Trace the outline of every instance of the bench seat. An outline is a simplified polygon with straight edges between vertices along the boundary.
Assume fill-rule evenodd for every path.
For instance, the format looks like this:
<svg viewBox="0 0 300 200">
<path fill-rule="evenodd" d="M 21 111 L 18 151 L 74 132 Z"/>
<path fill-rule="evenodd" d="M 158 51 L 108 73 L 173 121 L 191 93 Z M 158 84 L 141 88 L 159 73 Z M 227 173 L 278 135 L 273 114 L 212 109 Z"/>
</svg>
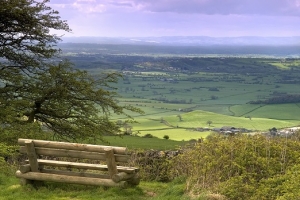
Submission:
<svg viewBox="0 0 300 200">
<path fill-rule="evenodd" d="M 71 168 L 82 169 L 86 169 L 104 171 L 108 171 L 108 166 L 106 165 L 97 164 L 83 163 L 74 162 L 60 161 L 53 160 L 37 159 L 39 165 L 44 165 L 48 166 L 61 167 Z M 132 173 L 136 173 L 140 170 L 137 168 L 133 167 L 117 166 L 117 170 L 120 172 Z M 25 162 L 29 162 L 28 160 Z"/>
<path fill-rule="evenodd" d="M 18 141 L 21 153 L 27 154 L 28 158 L 16 173 L 16 176 L 21 179 L 21 183 L 24 184 L 31 183 L 35 181 L 51 181 L 82 184 L 110 186 L 125 187 L 129 185 L 138 185 L 140 180 L 139 173 L 139 168 L 128 166 L 130 162 L 130 155 L 125 147 L 119 147 L 85 144 L 61 142 L 27 139 L 19 139 Z M 97 160 L 96 163 L 102 163 L 97 165 L 94 160 Z"/>
</svg>

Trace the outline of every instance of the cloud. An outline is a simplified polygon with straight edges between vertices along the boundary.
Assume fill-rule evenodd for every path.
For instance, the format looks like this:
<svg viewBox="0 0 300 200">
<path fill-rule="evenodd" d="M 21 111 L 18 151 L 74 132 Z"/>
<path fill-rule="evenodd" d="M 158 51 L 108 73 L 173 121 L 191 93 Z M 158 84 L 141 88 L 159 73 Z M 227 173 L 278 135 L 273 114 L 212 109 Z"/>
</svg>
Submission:
<svg viewBox="0 0 300 200">
<path fill-rule="evenodd" d="M 80 0 L 75 2 L 72 4 L 72 8 L 73 7 L 79 11 L 79 12 L 88 13 L 101 13 L 106 11 L 106 5 L 104 4 L 94 4 L 82 3 L 82 0 L 80 2 Z M 84 2 L 86 2 L 85 0 Z"/>
<path fill-rule="evenodd" d="M 251 15 L 295 15 L 300 16 L 300 0 L 187 0 L 161 0 L 157 1 L 149 0 L 133 0 L 133 4 L 138 6 L 146 11 L 155 12 L 169 12 L 191 14 L 202 14 L 213 15 L 217 14 L 224 15 L 235 14 L 244 15 L 242 14 Z"/>
<path fill-rule="evenodd" d="M 123 9 L 123 11 L 133 11 L 156 12 L 164 12 L 188 14 L 223 15 L 235 14 L 242 15 L 260 15 L 283 16 L 283 15 L 290 16 L 300 16 L 300 0 L 159 0 L 155 1 L 151 0 L 51 0 L 50 4 L 62 7 L 62 6 L 76 9 L 81 12 L 97 12 L 101 13 L 110 10 Z"/>
<path fill-rule="evenodd" d="M 159 0 L 155 1 L 151 0 L 51 0 L 49 6 L 59 11 L 62 19 L 67 20 L 75 35 L 104 36 L 147 36 L 182 35 L 186 36 L 191 35 L 224 36 L 243 36 L 247 35 L 258 36 L 291 36 L 300 35 L 300 19 L 299 21 L 300 0 Z"/>
</svg>

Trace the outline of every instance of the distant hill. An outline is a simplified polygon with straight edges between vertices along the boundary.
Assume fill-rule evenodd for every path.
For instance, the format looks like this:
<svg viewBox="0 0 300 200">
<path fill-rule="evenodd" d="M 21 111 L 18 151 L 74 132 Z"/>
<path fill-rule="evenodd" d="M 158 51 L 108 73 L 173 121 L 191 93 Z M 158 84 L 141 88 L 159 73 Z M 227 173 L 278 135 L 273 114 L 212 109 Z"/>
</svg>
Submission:
<svg viewBox="0 0 300 200">
<path fill-rule="evenodd" d="M 285 46 L 300 46 L 300 36 L 290 37 L 258 37 L 254 36 L 236 37 L 219 37 L 197 36 L 167 36 L 163 37 L 103 37 L 63 37 L 63 43 L 79 43 L 114 44 L 126 44 L 149 45 L 149 44 L 153 45 L 184 46 L 202 46 L 219 45 L 248 46 L 259 45 L 266 46 L 264 45 Z"/>
</svg>

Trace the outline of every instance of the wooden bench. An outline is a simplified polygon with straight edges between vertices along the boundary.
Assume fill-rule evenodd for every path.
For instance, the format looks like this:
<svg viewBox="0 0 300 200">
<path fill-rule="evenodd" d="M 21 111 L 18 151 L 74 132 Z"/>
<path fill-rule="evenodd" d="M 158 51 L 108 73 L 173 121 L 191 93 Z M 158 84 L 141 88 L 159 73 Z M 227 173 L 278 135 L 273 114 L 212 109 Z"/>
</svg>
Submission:
<svg viewBox="0 0 300 200">
<path fill-rule="evenodd" d="M 28 158 L 16 173 L 16 176 L 21 179 L 21 184 L 26 184 L 31 183 L 34 181 L 50 181 L 79 184 L 126 187 L 129 185 L 138 185 L 140 179 L 138 173 L 139 169 L 134 167 L 121 166 L 120 163 L 128 163 L 130 158 L 125 147 L 119 147 L 96 145 L 73 143 L 40 140 L 24 139 L 19 139 L 18 142 L 20 146 L 20 152 L 27 154 Z M 100 164 L 99 162 L 105 162 Z"/>
</svg>

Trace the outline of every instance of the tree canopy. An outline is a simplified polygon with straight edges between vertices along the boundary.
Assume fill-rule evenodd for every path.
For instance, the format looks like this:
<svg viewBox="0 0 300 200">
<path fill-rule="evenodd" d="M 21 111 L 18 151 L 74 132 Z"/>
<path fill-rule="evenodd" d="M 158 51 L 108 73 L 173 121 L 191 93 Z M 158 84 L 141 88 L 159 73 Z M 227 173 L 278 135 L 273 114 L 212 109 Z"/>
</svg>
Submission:
<svg viewBox="0 0 300 200">
<path fill-rule="evenodd" d="M 60 50 L 55 45 L 60 40 L 59 36 L 50 33 L 51 29 L 70 31 L 70 29 L 65 21 L 61 20 L 57 12 L 46 6 L 47 0 L 40 2 L 32 0 L 1 0 L 0 15 L 0 118 L 2 133 L 9 129 L 17 128 L 21 131 L 20 126 L 28 126 L 28 124 L 35 124 L 46 129 L 52 131 L 54 136 L 68 140 L 92 138 L 100 137 L 105 134 L 113 134 L 119 132 L 119 125 L 110 120 L 111 113 L 127 115 L 123 110 L 140 111 L 130 106 L 121 106 L 117 105 L 115 88 L 111 87 L 111 83 L 115 83 L 120 78 L 120 74 L 113 73 L 103 74 L 102 77 L 92 77 L 88 72 L 75 69 L 69 61 L 60 59 L 59 54 Z"/>
<path fill-rule="evenodd" d="M 52 9 L 45 4 L 50 0 L 37 1 L 33 0 L 0 0 L 1 4 L 0 9 L 0 55 L 2 59 L 0 66 L 2 70 L 8 67 L 11 68 L 15 68 L 29 71 L 38 68 L 43 68 L 47 63 L 49 58 L 51 58 L 59 53 L 59 49 L 55 47 L 56 43 L 60 40 L 60 36 L 50 33 L 51 30 L 71 31 L 66 21 L 61 20 L 58 12 Z"/>
</svg>

